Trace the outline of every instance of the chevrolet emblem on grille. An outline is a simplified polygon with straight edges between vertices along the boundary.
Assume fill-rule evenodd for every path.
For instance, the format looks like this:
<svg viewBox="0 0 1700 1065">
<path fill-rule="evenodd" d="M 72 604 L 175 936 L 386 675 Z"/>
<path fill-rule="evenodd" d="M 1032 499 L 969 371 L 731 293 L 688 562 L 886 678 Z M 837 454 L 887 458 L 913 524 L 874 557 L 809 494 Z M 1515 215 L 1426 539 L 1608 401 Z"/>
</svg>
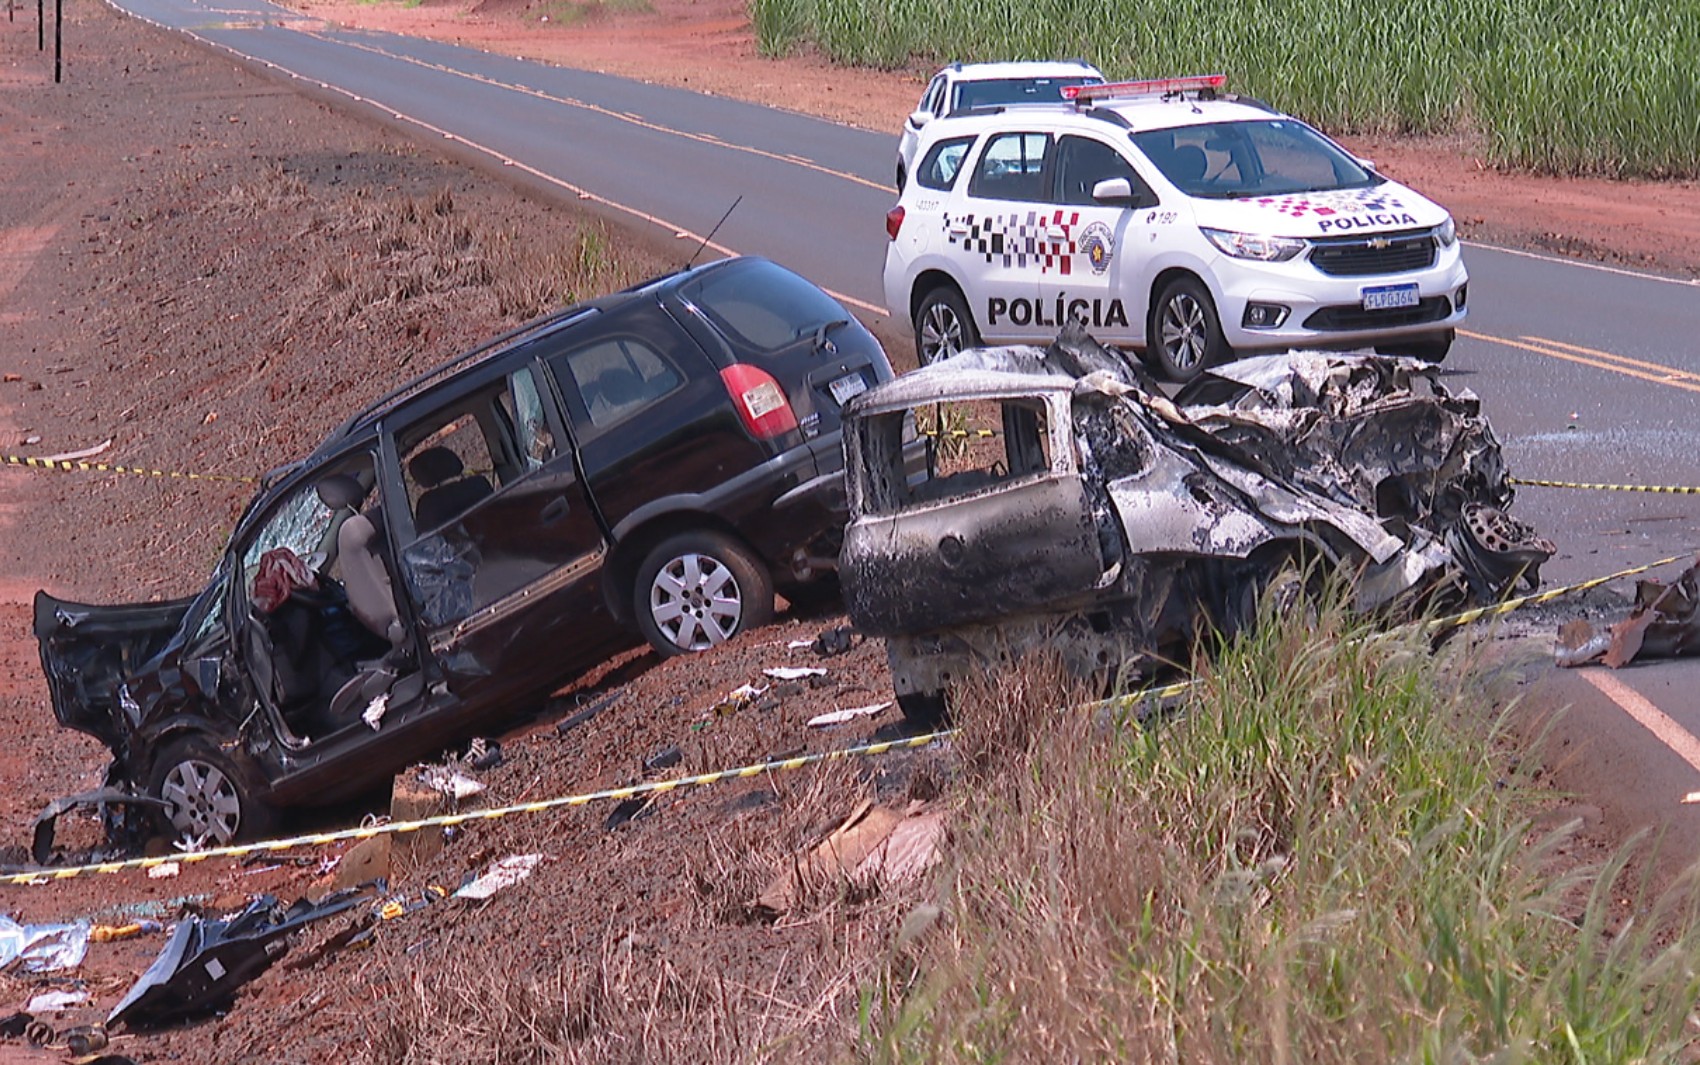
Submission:
<svg viewBox="0 0 1700 1065">
<path fill-rule="evenodd" d="M 1390 242 L 1387 238 L 1379 237 L 1373 237 L 1368 240 L 1367 244 L 1371 249 L 1380 250 L 1385 250 L 1390 246 Z"/>
</svg>

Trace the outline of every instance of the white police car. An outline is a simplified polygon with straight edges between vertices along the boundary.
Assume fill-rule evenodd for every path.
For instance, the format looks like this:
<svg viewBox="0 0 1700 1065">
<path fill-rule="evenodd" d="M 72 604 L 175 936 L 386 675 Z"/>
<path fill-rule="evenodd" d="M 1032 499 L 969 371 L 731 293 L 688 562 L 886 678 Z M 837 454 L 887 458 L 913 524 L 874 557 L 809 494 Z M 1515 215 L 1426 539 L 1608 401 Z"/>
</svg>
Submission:
<svg viewBox="0 0 1700 1065">
<path fill-rule="evenodd" d="M 1252 351 L 1363 347 L 1440 361 L 1466 308 L 1467 278 L 1452 219 L 1443 208 L 1374 171 L 1320 132 L 1255 100 L 1218 94 L 1223 75 L 1080 87 L 1060 106 L 989 109 L 931 124 L 920 139 L 916 169 L 887 218 L 886 301 L 894 316 L 913 325 L 922 364 L 969 346 L 1049 340 L 1069 317 L 1079 318 L 1105 343 L 1139 349 L 1158 372 L 1181 381 L 1209 365 Z"/>
<path fill-rule="evenodd" d="M 1059 61 L 994 62 L 968 64 L 954 63 L 935 73 L 915 110 L 906 120 L 899 144 L 895 186 L 901 192 L 914 158 L 922 129 L 935 119 L 945 117 L 957 111 L 1025 103 L 1059 103 L 1065 88 L 1105 82 L 1102 73 L 1082 59 Z"/>
</svg>

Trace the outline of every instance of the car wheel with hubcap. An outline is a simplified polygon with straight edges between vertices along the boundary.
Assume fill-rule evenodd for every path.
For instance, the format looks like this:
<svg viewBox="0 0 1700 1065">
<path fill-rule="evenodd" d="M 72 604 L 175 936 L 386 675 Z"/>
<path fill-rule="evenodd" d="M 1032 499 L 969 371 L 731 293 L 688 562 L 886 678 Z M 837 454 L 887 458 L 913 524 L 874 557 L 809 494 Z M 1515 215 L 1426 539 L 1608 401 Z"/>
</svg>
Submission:
<svg viewBox="0 0 1700 1065">
<path fill-rule="evenodd" d="M 717 646 L 744 630 L 766 624 L 773 616 L 774 588 L 765 565 L 744 546 L 727 535 L 705 530 L 673 536 L 652 550 L 638 569 L 634 591 L 634 612 L 644 636 L 662 655 L 671 656 L 701 651 Z"/>
<path fill-rule="evenodd" d="M 928 292 L 916 309 L 913 323 L 918 363 L 924 367 L 969 348 L 978 347 L 980 340 L 970 312 L 961 294 L 953 287 L 942 285 Z"/>
<path fill-rule="evenodd" d="M 256 774 L 205 737 L 191 736 L 170 743 L 154 763 L 147 792 L 169 804 L 165 817 L 173 834 L 198 846 L 220 846 L 265 835 L 275 824 L 275 811 L 257 799 Z"/>
<path fill-rule="evenodd" d="M 1214 303 L 1207 289 L 1198 279 L 1188 276 L 1170 281 L 1163 289 L 1153 308 L 1149 331 L 1148 348 L 1153 366 L 1170 380 L 1176 382 L 1190 381 L 1208 367 L 1231 359 L 1231 350 L 1225 340 Z"/>
</svg>

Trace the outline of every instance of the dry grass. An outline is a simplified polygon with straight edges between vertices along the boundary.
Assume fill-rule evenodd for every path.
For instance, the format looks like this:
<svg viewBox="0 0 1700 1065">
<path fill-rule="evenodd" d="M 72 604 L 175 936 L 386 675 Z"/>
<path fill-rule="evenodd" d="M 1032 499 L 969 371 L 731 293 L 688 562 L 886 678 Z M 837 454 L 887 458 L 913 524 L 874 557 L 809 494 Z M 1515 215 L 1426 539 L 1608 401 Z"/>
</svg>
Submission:
<svg viewBox="0 0 1700 1065">
<path fill-rule="evenodd" d="M 1455 1061 L 1693 1061 L 1692 1012 L 1699 979 L 1693 879 L 1654 897 L 1623 876 L 1628 851 L 1602 869 L 1568 870 L 1552 859 L 1574 826 L 1535 835 L 1520 816 L 1517 781 L 1500 790 L 1491 753 L 1496 719 L 1468 661 L 1434 661 L 1415 640 L 1365 639 L 1333 609 L 1306 626 L 1267 623 L 1218 659 L 1180 717 L 1140 732 L 1045 709 L 1065 700 L 1042 698 L 1056 668 L 1019 669 L 959 699 L 963 752 L 978 779 L 956 828 L 956 856 L 941 885 L 937 926 L 896 951 L 884 974 L 864 987 L 858 1057 L 879 1061 L 1084 1061 L 1270 1062 Z"/>
</svg>

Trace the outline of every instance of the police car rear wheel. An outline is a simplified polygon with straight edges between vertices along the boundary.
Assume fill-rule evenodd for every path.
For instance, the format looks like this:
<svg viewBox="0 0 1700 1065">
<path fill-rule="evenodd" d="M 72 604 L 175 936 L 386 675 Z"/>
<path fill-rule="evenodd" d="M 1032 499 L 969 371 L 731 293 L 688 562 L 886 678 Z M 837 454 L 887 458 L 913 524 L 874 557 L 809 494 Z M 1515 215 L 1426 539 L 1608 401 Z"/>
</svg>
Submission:
<svg viewBox="0 0 1700 1065">
<path fill-rule="evenodd" d="M 917 308 L 914 323 L 918 364 L 923 367 L 979 344 L 979 337 L 970 313 L 961 295 L 953 288 L 941 286 L 929 292 Z"/>
<path fill-rule="evenodd" d="M 1202 283 L 1193 278 L 1183 277 L 1170 282 L 1163 290 L 1153 312 L 1151 327 L 1153 363 L 1168 379 L 1178 382 L 1190 381 L 1210 365 L 1226 361 L 1230 355 L 1212 299 Z"/>
</svg>

